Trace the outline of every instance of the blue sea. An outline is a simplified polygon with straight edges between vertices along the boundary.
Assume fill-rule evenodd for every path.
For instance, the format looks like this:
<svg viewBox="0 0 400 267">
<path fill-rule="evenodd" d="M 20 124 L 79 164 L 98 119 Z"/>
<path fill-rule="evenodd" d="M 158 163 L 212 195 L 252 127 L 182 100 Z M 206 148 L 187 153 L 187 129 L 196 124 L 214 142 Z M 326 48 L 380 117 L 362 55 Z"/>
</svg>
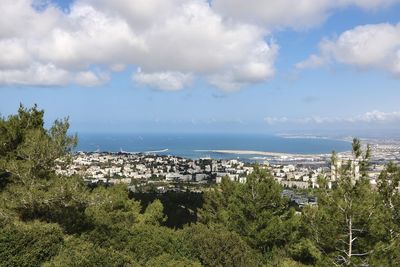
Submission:
<svg viewBox="0 0 400 267">
<path fill-rule="evenodd" d="M 256 134 L 174 134 L 170 133 L 162 134 L 143 134 L 131 133 L 133 134 L 80 133 L 78 136 L 79 142 L 76 151 L 82 151 L 91 152 L 95 151 L 110 152 L 139 152 L 163 155 L 171 155 L 184 157 L 194 159 L 205 157 L 209 157 L 217 159 L 232 159 L 237 158 L 245 160 L 260 157 L 256 155 L 229 154 L 212 152 L 209 150 L 236 150 L 259 151 L 302 154 L 321 154 L 330 153 L 334 150 L 338 152 L 347 151 L 351 149 L 351 144 L 346 141 L 321 138 L 287 138 L 279 136 Z"/>
</svg>

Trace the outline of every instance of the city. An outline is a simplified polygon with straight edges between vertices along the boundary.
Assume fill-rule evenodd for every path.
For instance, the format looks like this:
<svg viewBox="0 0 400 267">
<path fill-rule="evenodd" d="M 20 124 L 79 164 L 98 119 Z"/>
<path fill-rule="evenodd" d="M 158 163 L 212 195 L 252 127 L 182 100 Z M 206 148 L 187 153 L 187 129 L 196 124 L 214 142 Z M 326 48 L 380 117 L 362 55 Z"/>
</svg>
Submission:
<svg viewBox="0 0 400 267">
<path fill-rule="evenodd" d="M 201 191 L 211 184 L 219 184 L 224 176 L 235 182 L 245 183 L 247 175 L 252 173 L 255 165 L 269 170 L 275 179 L 285 188 L 298 188 L 305 189 L 318 187 L 318 178 L 324 178 L 331 182 L 337 180 L 332 173 L 331 154 L 311 155 L 285 154 L 260 152 L 257 154 L 264 155 L 251 162 L 244 162 L 237 159 L 225 160 L 220 160 L 208 158 L 203 158 L 195 160 L 168 155 L 158 155 L 150 153 L 131 153 L 121 152 L 117 153 L 103 152 L 78 152 L 73 154 L 71 164 L 67 166 L 63 164 L 58 165 L 56 170 L 58 174 L 70 176 L 79 175 L 84 178 L 86 182 L 95 184 L 99 182 L 113 184 L 126 183 L 132 191 L 150 184 L 162 193 L 168 190 L 192 190 Z M 376 186 L 376 180 L 386 164 L 390 162 L 398 164 L 400 160 L 400 142 L 395 140 L 369 140 L 363 142 L 370 141 L 372 156 L 369 163 L 368 175 L 371 186 Z M 354 160 L 351 152 L 338 153 L 339 160 L 344 164 L 349 160 Z"/>
</svg>

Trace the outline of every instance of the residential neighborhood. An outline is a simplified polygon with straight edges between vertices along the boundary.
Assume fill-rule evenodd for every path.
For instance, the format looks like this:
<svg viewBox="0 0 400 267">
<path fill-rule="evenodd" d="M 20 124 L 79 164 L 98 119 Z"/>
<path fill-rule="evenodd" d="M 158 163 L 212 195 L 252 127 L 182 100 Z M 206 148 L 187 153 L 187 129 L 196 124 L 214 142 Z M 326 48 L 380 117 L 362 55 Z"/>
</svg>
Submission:
<svg viewBox="0 0 400 267">
<path fill-rule="evenodd" d="M 277 157 L 250 162 L 237 159 L 225 160 L 208 158 L 192 159 L 169 155 L 160 155 L 147 153 L 109 152 L 78 152 L 73 154 L 71 164 L 62 164 L 62 159 L 57 166 L 56 172 L 67 176 L 78 175 L 82 176 L 86 182 L 95 184 L 99 182 L 111 184 L 127 184 L 133 190 L 149 185 L 161 192 L 168 190 L 188 190 L 201 191 L 211 185 L 221 183 L 223 176 L 240 183 L 246 183 L 246 177 L 253 172 L 255 166 L 269 170 L 275 179 L 285 188 L 296 188 L 305 189 L 318 187 L 318 178 L 326 178 L 331 187 L 339 178 L 338 170 L 346 164 L 350 163 L 355 181 L 360 177 L 359 162 L 348 152 L 338 154 L 336 161 L 332 164 L 331 155 L 319 155 L 299 157 L 298 155 L 289 155 Z M 397 155 L 385 155 L 392 152 L 387 146 L 381 146 L 384 150 L 378 151 L 379 145 L 374 145 L 375 155 L 372 159 L 368 171 L 371 185 L 376 187 L 376 179 L 387 162 L 386 158 L 397 160 Z"/>
</svg>

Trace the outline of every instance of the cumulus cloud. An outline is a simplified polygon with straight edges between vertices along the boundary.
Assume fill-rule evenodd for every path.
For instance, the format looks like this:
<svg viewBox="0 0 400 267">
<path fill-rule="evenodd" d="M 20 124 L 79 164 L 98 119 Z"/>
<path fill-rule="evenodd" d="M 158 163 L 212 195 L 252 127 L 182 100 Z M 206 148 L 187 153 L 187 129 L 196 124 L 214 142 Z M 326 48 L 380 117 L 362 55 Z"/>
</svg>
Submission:
<svg viewBox="0 0 400 267">
<path fill-rule="evenodd" d="M 144 1 L 132 0 L 115 0 L 111 1 L 107 0 L 81 0 L 81 2 L 94 6 L 102 12 L 107 14 L 125 18 L 131 27 L 136 31 L 145 31 L 154 26 L 155 23 L 161 23 L 170 17 L 176 14 L 177 7 L 178 7 L 188 2 L 187 0 L 148 0 Z"/>
<path fill-rule="evenodd" d="M 334 61 L 356 67 L 360 69 L 382 69 L 388 71 L 397 76 L 400 76 L 400 24 L 395 25 L 389 24 L 374 24 L 359 26 L 343 33 L 337 38 L 332 40 L 326 39 L 321 42 L 319 46 L 320 51 L 318 55 L 313 55 L 305 61 L 301 62 L 296 65 L 297 68 L 306 68 L 322 66 L 330 61 Z"/>
<path fill-rule="evenodd" d="M 249 62 L 242 64 L 233 65 L 230 69 L 224 72 L 213 74 L 208 76 L 209 83 L 226 91 L 235 91 L 251 83 L 263 82 L 273 77 L 275 73 L 275 70 L 273 64 L 278 53 L 278 47 L 272 40 L 269 44 L 262 42 L 258 42 L 257 46 L 247 55 Z"/>
<path fill-rule="evenodd" d="M 294 5 L 292 0 L 248 0 L 244 5 L 242 0 L 145 0 L 76 0 L 67 11 L 58 9 L 50 0 L 1 0 L 0 7 L 2 14 L 0 18 L 0 69 L 1 75 L 0 84 L 57 85 L 72 83 L 89 86 L 95 86 L 108 81 L 114 72 L 124 71 L 133 68 L 141 68 L 142 72 L 132 74 L 135 83 L 167 90 L 177 90 L 190 86 L 190 81 L 199 77 L 212 85 L 226 91 L 234 91 L 249 85 L 266 81 L 275 75 L 274 63 L 279 49 L 275 42 L 269 41 L 272 27 L 308 27 L 323 21 L 332 10 L 349 6 L 370 9 L 388 6 L 400 0 L 298 0 Z M 340 46 L 341 39 L 321 43 L 321 55 L 315 55 L 306 62 L 298 64 L 299 68 L 323 65 L 328 57 L 351 64 L 382 65 L 389 56 L 391 61 L 382 66 L 396 74 L 400 72 L 400 53 L 396 50 L 394 36 L 398 30 L 384 29 L 388 34 L 371 33 L 370 37 L 376 35 L 392 45 L 384 46 L 380 42 L 375 50 L 371 47 L 367 52 L 373 55 L 368 59 L 364 59 L 352 50 Z M 24 74 L 41 73 L 46 72 L 56 73 L 55 77 L 25 77 Z M 103 69 L 106 75 L 91 71 L 97 68 Z M 381 48 L 388 52 L 382 56 Z"/>
<path fill-rule="evenodd" d="M 135 82 L 167 90 L 177 90 L 189 85 L 193 77 L 202 77 L 214 85 L 225 90 L 233 90 L 249 84 L 265 81 L 274 75 L 274 61 L 278 50 L 276 44 L 270 43 L 264 39 L 268 34 L 263 28 L 252 24 L 230 20 L 225 20 L 204 0 L 150 0 L 146 1 L 118 0 L 113 1 L 99 0 L 76 0 L 68 12 L 64 12 L 46 1 L 36 1 L 36 9 L 30 0 L 2 0 L 0 4 L 0 8 L 3 12 L 0 21 L 0 50 L 8 52 L 0 55 L 0 67 L 3 77 L 0 82 L 10 84 L 29 84 L 29 78 L 19 79 L 24 72 L 31 72 L 38 66 L 51 66 L 69 76 L 53 84 L 62 84 L 72 82 L 90 86 L 98 85 L 109 80 L 89 70 L 95 66 L 100 66 L 110 72 L 123 71 L 129 66 L 140 67 L 142 72 L 132 74 Z M 50 84 L 42 79 L 36 79 L 35 84 L 43 80 L 45 85 Z"/>
<path fill-rule="evenodd" d="M 389 123 L 400 122 L 400 111 L 390 112 L 384 112 L 376 110 L 351 117 L 327 117 L 315 116 L 300 118 L 274 117 L 267 117 L 263 120 L 268 124 L 283 124 L 287 123 L 294 124 L 323 124 L 346 123 Z"/>
<path fill-rule="evenodd" d="M 9 69 L 21 67 L 28 65 L 30 63 L 31 59 L 26 47 L 21 40 L 10 38 L 11 39 L 0 40 L 0 69 Z"/>
<path fill-rule="evenodd" d="M 213 8 L 222 14 L 228 17 L 245 21 L 258 23 L 270 28 L 275 28 L 288 27 L 296 29 L 302 29 L 311 27 L 317 25 L 325 20 L 333 10 L 348 7 L 356 7 L 364 9 L 375 9 L 389 6 L 394 3 L 399 2 L 399 0 L 317 0 L 299 0 L 295 1 L 291 0 L 248 0 L 244 2 L 243 0 L 212 0 Z"/>
<path fill-rule="evenodd" d="M 96 73 L 92 71 L 83 71 L 78 73 L 77 73 L 75 77 L 75 82 L 80 85 L 89 86 L 97 86 L 105 83 L 109 81 L 110 77 L 108 73 Z"/>
<path fill-rule="evenodd" d="M 51 64 L 44 65 L 35 63 L 27 68 L 22 69 L 4 70 L 0 70 L 0 84 L 13 85 L 17 85 L 38 86 L 42 85 L 47 86 L 55 86 L 64 85 L 71 81 L 71 75 L 68 71 L 61 69 L 57 68 L 55 65 Z"/>
<path fill-rule="evenodd" d="M 274 76 L 275 72 L 274 68 L 272 64 L 266 64 L 259 61 L 264 58 L 266 62 L 272 62 L 277 52 L 276 46 L 270 46 L 272 47 L 265 46 L 265 53 L 259 53 L 258 59 L 255 59 L 254 62 L 245 64 L 246 65 L 235 66 L 230 70 L 224 73 L 219 74 L 209 75 L 208 78 L 209 83 L 223 90 L 228 91 L 235 91 L 251 83 L 255 83 L 264 81 Z M 269 56 L 272 59 L 268 59 Z"/>
<path fill-rule="evenodd" d="M 140 83 L 156 89 L 162 89 L 170 91 L 177 91 L 182 89 L 186 86 L 190 85 L 194 77 L 190 74 L 178 72 L 163 72 L 145 73 L 140 69 L 132 76 L 133 80 Z"/>
</svg>

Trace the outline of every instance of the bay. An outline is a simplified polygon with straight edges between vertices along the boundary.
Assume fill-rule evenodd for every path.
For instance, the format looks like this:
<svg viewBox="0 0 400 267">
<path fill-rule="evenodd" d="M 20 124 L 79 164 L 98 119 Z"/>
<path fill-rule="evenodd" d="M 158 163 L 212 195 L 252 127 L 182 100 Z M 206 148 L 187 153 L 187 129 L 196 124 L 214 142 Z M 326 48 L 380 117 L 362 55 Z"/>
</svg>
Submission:
<svg viewBox="0 0 400 267">
<path fill-rule="evenodd" d="M 326 154 L 330 153 L 334 150 L 338 152 L 343 152 L 351 149 L 351 143 L 346 141 L 323 138 L 307 138 L 303 137 L 289 138 L 274 135 L 252 134 L 197 134 L 191 133 L 183 134 L 161 133 L 81 133 L 77 135 L 79 140 L 76 150 L 79 151 L 92 152 L 96 151 L 107 152 L 117 152 L 148 153 L 163 155 L 171 155 L 194 159 L 205 157 L 209 157 L 217 159 L 231 159 L 235 158 L 248 159 L 258 156 L 254 154 L 245 153 L 241 154 L 240 151 L 257 151 L 294 154 Z M 220 153 L 216 150 L 226 150 L 235 151 L 235 153 Z"/>
</svg>

